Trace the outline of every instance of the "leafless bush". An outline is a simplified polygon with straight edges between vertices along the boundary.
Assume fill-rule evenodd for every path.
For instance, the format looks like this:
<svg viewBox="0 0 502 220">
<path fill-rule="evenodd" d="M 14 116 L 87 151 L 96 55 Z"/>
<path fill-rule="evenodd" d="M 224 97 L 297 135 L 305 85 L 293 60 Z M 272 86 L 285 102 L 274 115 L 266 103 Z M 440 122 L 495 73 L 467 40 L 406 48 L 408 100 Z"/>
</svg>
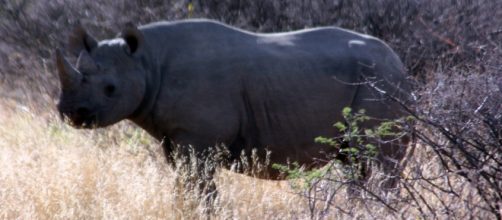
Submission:
<svg viewBox="0 0 502 220">
<path fill-rule="evenodd" d="M 482 200 L 474 206 L 488 210 L 500 219 L 500 214 L 502 199 L 502 157 L 502 92 L 500 88 L 502 81 L 498 71 L 485 73 L 481 75 L 469 69 L 451 69 L 463 73 L 452 76 L 439 76 L 435 78 L 436 82 L 429 85 L 423 93 L 422 101 L 427 102 L 427 105 L 420 105 L 418 109 L 421 127 L 416 133 L 417 137 L 426 144 L 431 146 L 441 163 L 444 175 L 454 174 L 469 182 L 476 190 Z"/>
</svg>

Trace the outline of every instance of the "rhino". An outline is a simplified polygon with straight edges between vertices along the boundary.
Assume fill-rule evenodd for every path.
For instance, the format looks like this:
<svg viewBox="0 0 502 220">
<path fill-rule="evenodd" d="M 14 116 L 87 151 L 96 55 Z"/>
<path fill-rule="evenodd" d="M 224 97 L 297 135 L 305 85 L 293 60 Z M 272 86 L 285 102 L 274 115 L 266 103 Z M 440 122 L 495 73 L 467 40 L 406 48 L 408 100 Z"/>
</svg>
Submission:
<svg viewBox="0 0 502 220">
<path fill-rule="evenodd" d="M 162 143 L 167 159 L 171 157 L 174 151 L 191 147 L 198 157 L 205 157 L 207 150 L 223 144 L 227 149 L 229 160 L 238 160 L 243 152 L 250 156 L 253 149 L 263 158 L 268 151 L 270 163 L 284 164 L 296 162 L 307 167 L 322 166 L 327 155 L 340 155 L 340 149 L 314 142 L 317 136 L 333 137 L 340 136 L 340 131 L 332 124 L 344 120 L 341 112 L 346 107 L 366 110 L 367 115 L 381 119 L 395 119 L 406 116 L 400 104 L 390 100 L 389 95 L 406 99 L 411 92 L 405 69 L 397 54 L 386 44 L 377 38 L 336 27 L 323 27 L 280 33 L 252 33 L 216 21 L 201 19 L 156 22 L 137 27 L 129 23 L 116 38 L 98 41 L 79 24 L 69 36 L 68 51 L 78 57 L 76 65 L 72 65 L 64 58 L 62 50 L 56 49 L 56 64 L 60 79 L 61 93 L 57 107 L 60 114 L 75 127 L 88 129 L 108 126 L 127 118 Z M 381 163 L 386 173 L 396 175 L 396 165 L 403 157 L 409 138 L 403 136 L 401 145 L 391 144 L 381 145 L 376 158 L 391 162 Z M 282 179 L 280 172 L 269 167 L 257 178 Z M 374 126 L 377 122 L 366 122 L 361 126 L 368 127 Z"/>
</svg>

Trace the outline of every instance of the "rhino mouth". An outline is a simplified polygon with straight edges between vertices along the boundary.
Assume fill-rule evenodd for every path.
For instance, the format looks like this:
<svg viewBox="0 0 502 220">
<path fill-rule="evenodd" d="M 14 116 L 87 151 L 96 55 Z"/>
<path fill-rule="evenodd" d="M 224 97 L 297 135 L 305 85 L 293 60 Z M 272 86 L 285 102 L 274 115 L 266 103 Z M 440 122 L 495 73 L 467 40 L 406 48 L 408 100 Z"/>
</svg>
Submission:
<svg viewBox="0 0 502 220">
<path fill-rule="evenodd" d="M 97 126 L 97 117 L 94 115 L 90 115 L 92 116 L 82 117 L 77 117 L 73 119 L 72 120 L 72 125 L 77 128 L 88 128 L 86 129 L 96 128 Z"/>
<path fill-rule="evenodd" d="M 81 128 L 90 129 L 95 128 L 98 126 L 97 121 L 98 123 L 97 117 L 95 114 L 89 115 L 81 115 L 77 114 L 65 113 L 62 112 L 60 115 L 63 121 L 67 122 L 67 123 L 76 128 Z"/>
</svg>

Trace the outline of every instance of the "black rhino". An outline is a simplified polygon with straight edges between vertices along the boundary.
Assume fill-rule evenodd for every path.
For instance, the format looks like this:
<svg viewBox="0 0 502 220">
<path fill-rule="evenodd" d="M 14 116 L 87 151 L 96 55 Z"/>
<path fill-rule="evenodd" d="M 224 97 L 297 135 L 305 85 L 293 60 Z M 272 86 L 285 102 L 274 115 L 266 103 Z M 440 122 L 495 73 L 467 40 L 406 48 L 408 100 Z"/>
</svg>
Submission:
<svg viewBox="0 0 502 220">
<path fill-rule="evenodd" d="M 197 154 L 203 157 L 207 149 L 223 143 L 230 153 L 230 159 L 238 159 L 243 151 L 250 155 L 253 148 L 262 156 L 269 150 L 271 163 L 285 164 L 289 161 L 296 161 L 305 165 L 323 165 L 315 158 L 325 158 L 326 154 L 337 153 L 338 149 L 315 143 L 314 139 L 319 136 L 337 136 L 340 132 L 332 126 L 334 122 L 343 121 L 341 113 L 343 108 L 365 109 L 368 115 L 384 119 L 395 119 L 405 115 L 398 104 L 389 100 L 384 93 L 407 98 L 410 89 L 402 62 L 388 45 L 376 38 L 335 27 L 325 27 L 282 33 L 258 34 L 245 31 L 211 20 L 185 20 L 170 22 L 159 22 L 137 27 L 128 24 L 118 37 L 98 42 L 79 25 L 69 38 L 69 48 L 72 53 L 79 56 L 76 67 L 69 64 L 58 49 L 56 58 L 62 90 L 58 107 L 59 112 L 78 128 L 104 127 L 128 118 L 158 140 L 163 140 L 166 156 L 170 156 L 175 147 L 182 148 L 190 144 Z M 378 159 L 390 161 L 382 164 L 385 172 L 395 175 L 396 162 L 402 159 L 405 149 L 402 145 L 387 145 L 380 148 Z M 266 176 L 271 179 L 278 179 L 278 172 L 270 168 Z M 409 141 L 405 137 L 402 141 L 405 145 Z"/>
</svg>

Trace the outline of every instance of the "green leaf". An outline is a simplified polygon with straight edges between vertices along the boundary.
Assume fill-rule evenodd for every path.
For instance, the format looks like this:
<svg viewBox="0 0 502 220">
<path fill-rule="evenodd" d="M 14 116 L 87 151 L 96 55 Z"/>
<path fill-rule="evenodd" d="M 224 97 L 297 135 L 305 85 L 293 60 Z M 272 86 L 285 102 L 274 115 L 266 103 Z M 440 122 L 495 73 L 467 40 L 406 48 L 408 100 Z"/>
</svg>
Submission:
<svg viewBox="0 0 502 220">
<path fill-rule="evenodd" d="M 342 114 L 345 119 L 346 118 L 350 117 L 352 110 L 350 107 L 345 107 L 344 109 L 343 107 Z"/>
<path fill-rule="evenodd" d="M 371 129 L 365 129 L 364 132 L 366 136 L 370 137 L 374 137 L 375 135 L 374 131 Z"/>
<path fill-rule="evenodd" d="M 346 123 L 338 122 L 334 124 L 334 128 L 335 126 L 340 132 L 344 132 L 347 128 L 345 124 Z"/>
<path fill-rule="evenodd" d="M 325 144 L 331 146 L 337 147 L 339 144 L 338 142 L 331 138 L 328 138 L 320 136 L 318 137 L 316 137 L 315 140 L 316 143 Z"/>
</svg>

